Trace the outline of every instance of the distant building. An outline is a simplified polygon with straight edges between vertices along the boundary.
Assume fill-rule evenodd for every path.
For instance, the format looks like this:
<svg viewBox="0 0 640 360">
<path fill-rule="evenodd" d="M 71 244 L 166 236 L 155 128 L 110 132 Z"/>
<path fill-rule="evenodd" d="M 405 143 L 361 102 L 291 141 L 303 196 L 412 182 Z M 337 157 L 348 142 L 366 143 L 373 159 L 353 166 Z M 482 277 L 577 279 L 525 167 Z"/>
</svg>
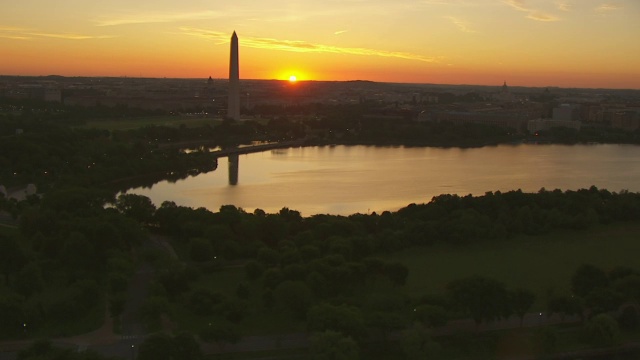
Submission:
<svg viewBox="0 0 640 360">
<path fill-rule="evenodd" d="M 575 121 L 579 119 L 579 108 L 573 106 L 569 104 L 563 104 L 559 106 L 554 108 L 552 112 L 552 119 L 559 121 Z"/>
<path fill-rule="evenodd" d="M 513 129 L 517 131 L 525 131 L 529 120 L 535 117 L 535 111 L 517 110 L 495 110 L 491 109 L 487 111 L 425 111 L 419 114 L 418 121 L 449 122 L 457 125 L 468 124 L 470 123 L 494 126 Z"/>
<path fill-rule="evenodd" d="M 44 92 L 44 101 L 49 102 L 56 102 L 61 103 L 62 101 L 62 91 L 59 89 L 45 89 Z"/>
<path fill-rule="evenodd" d="M 537 132 L 561 127 L 578 130 L 582 129 L 581 128 L 581 121 L 566 120 L 546 119 L 535 119 L 528 122 L 527 129 L 529 133 L 534 134 Z"/>
<path fill-rule="evenodd" d="M 628 131 L 634 131 L 640 129 L 640 109 L 626 109 L 624 110 L 619 110 L 611 113 L 611 125 L 613 128 L 620 129 Z"/>
<path fill-rule="evenodd" d="M 511 102 L 515 100 L 514 96 L 507 85 L 506 81 L 505 81 L 498 94 L 494 95 L 494 99 L 498 101 L 507 102 Z"/>
</svg>

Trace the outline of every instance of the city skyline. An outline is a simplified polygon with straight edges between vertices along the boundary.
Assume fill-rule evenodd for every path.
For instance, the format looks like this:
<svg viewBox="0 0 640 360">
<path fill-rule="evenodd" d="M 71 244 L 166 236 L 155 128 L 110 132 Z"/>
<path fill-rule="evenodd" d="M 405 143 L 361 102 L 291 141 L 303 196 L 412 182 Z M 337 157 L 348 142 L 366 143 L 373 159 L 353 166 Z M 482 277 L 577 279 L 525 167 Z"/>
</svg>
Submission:
<svg viewBox="0 0 640 360">
<path fill-rule="evenodd" d="M 132 3 L 119 0 L 106 3 L 81 2 L 63 0 L 54 7 L 41 0 L 29 0 L 6 7 L 0 15 L 0 42 L 4 55 L 0 60 L 0 75 L 122 76 L 194 78 L 227 78 L 230 36 L 235 29 L 241 38 L 243 79 L 288 79 L 293 75 L 299 80 L 365 80 L 391 82 L 496 85 L 506 80 L 510 86 L 544 86 L 640 89 L 640 44 L 637 40 L 640 29 L 640 3 L 634 0 L 404 0 L 391 3 L 381 0 L 319 1 L 274 1 L 266 5 L 244 0 L 212 6 L 202 0 L 191 0 L 181 3 L 143 1 Z"/>
</svg>

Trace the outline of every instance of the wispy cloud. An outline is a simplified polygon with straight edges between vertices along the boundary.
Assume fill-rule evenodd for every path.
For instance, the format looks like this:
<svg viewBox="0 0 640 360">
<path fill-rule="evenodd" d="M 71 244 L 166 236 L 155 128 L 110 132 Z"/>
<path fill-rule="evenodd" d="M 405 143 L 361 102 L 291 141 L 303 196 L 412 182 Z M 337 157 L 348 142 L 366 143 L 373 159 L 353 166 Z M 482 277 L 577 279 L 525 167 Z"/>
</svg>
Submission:
<svg viewBox="0 0 640 360">
<path fill-rule="evenodd" d="M 573 5 L 571 3 L 563 2 L 558 2 L 556 5 L 559 10 L 567 12 L 572 10 Z"/>
<path fill-rule="evenodd" d="M 528 12 L 531 11 L 525 4 L 523 0 L 504 0 L 503 2 L 508 5 L 512 7 L 517 10 L 522 11 Z"/>
<path fill-rule="evenodd" d="M 27 35 L 26 32 L 34 30 L 32 29 L 19 27 L 9 26 L 0 26 L 0 38 L 15 40 L 29 40 L 33 37 Z"/>
<path fill-rule="evenodd" d="M 240 41 L 240 45 L 245 47 L 283 51 L 309 53 L 327 53 L 370 56 L 389 57 L 433 63 L 438 61 L 438 57 L 428 57 L 417 54 L 364 48 L 341 47 L 321 44 L 311 43 L 303 41 L 253 37 L 242 35 Z M 229 34 L 210 30 L 186 27 L 181 27 L 182 34 L 201 37 L 216 41 L 219 43 L 225 43 L 229 42 Z"/>
<path fill-rule="evenodd" d="M 475 33 L 476 31 L 472 29 L 468 26 L 467 22 L 458 18 L 450 16 L 444 17 L 449 20 L 455 25 L 459 28 L 460 31 L 468 33 Z"/>
<path fill-rule="evenodd" d="M 124 15 L 107 18 L 105 17 L 95 20 L 97 26 L 114 26 L 134 24 L 157 23 L 162 23 L 175 22 L 187 20 L 195 20 L 212 19 L 222 17 L 222 13 L 214 11 L 200 11 L 196 12 L 174 13 L 157 13 L 135 14 Z"/>
<path fill-rule="evenodd" d="M 526 17 L 532 20 L 546 22 L 551 22 L 560 20 L 558 17 L 545 13 L 533 8 L 529 7 L 524 0 L 503 0 L 503 4 L 504 3 L 510 6 L 516 10 L 527 13 Z"/>
<path fill-rule="evenodd" d="M 69 33 L 60 33 L 44 32 L 37 29 L 8 26 L 0 26 L 0 38 L 19 40 L 31 40 L 39 37 L 58 38 L 56 39 L 77 40 L 100 39 L 112 38 L 112 36 L 104 35 L 88 35 Z"/>
<path fill-rule="evenodd" d="M 534 12 L 530 12 L 527 16 L 527 18 L 538 21 L 545 22 L 552 22 L 557 21 L 560 19 L 556 17 L 555 16 L 544 13 L 543 13 L 536 11 L 532 11 Z"/>
<path fill-rule="evenodd" d="M 621 5 L 605 3 L 606 4 L 602 4 L 597 7 L 596 7 L 595 11 L 600 12 L 607 12 L 621 9 L 623 8 Z"/>
<path fill-rule="evenodd" d="M 345 33 L 349 31 L 347 30 L 340 30 L 335 32 L 334 31 L 334 35 L 340 35 Z"/>
<path fill-rule="evenodd" d="M 466 0 L 422 0 L 422 3 L 428 5 L 469 5 L 473 4 L 473 1 L 470 2 Z"/>
<path fill-rule="evenodd" d="M 29 40 L 33 38 L 27 36 L 13 35 L 0 33 L 0 38 L 15 40 Z"/>
<path fill-rule="evenodd" d="M 102 39 L 113 38 L 113 36 L 103 35 L 93 36 L 95 35 L 86 35 L 67 33 L 52 33 L 36 32 L 27 34 L 40 37 L 45 37 L 62 39 L 73 40 Z"/>
<path fill-rule="evenodd" d="M 0 25 L 0 32 L 21 32 L 33 30 L 34 29 L 20 27 L 10 26 L 6 26 Z"/>
</svg>

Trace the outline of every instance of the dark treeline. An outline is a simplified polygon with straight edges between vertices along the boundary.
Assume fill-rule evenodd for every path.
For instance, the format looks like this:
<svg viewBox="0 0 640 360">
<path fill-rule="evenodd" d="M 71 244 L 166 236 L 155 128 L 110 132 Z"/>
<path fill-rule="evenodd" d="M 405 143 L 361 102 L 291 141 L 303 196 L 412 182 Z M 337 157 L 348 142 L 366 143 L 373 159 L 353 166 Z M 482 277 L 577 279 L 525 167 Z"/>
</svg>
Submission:
<svg viewBox="0 0 640 360">
<path fill-rule="evenodd" d="M 42 121 L 31 119 L 4 119 L 0 116 L 0 177 L 1 183 L 6 186 L 23 186 L 29 183 L 35 183 L 44 191 L 48 187 L 80 186 L 93 187 L 100 186 L 113 181 L 146 175 L 162 175 L 168 178 L 178 178 L 213 170 L 217 165 L 216 159 L 206 151 L 195 151 L 188 154 L 173 148 L 159 149 L 156 139 L 160 136 L 166 139 L 171 137 L 174 129 L 152 127 L 136 131 L 115 131 L 75 128 L 50 120 Z M 16 129 L 21 129 L 23 134 L 15 134 Z"/>
</svg>

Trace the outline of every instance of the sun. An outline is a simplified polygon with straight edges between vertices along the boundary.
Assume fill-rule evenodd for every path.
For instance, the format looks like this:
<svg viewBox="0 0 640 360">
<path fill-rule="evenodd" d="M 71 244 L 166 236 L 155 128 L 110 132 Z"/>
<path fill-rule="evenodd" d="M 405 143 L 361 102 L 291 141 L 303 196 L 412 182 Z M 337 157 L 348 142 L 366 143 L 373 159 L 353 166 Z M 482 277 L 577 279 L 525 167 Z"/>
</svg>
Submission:
<svg viewBox="0 0 640 360">
<path fill-rule="evenodd" d="M 297 77 L 294 75 L 290 75 L 289 78 L 289 82 L 293 83 L 297 81 Z"/>
</svg>

